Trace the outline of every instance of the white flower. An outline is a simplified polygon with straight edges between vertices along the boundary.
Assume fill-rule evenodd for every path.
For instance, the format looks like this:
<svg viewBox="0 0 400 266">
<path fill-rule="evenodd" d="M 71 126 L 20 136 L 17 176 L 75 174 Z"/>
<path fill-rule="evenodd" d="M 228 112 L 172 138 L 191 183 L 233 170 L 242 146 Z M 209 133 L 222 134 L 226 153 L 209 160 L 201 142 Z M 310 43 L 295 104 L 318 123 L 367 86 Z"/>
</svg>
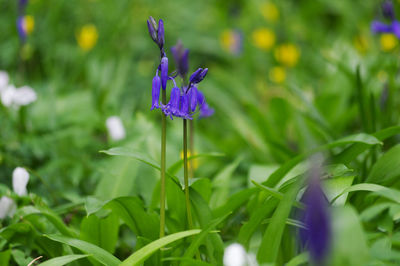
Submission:
<svg viewBox="0 0 400 266">
<path fill-rule="evenodd" d="M 12 176 L 12 184 L 14 192 L 20 196 L 26 195 L 27 194 L 27 190 L 26 187 L 28 183 L 29 179 L 29 174 L 26 169 L 25 169 L 21 167 L 18 167 L 14 169 Z"/>
<path fill-rule="evenodd" d="M 17 89 L 14 94 L 14 104 L 16 104 L 18 106 L 24 106 L 36 101 L 37 98 L 36 93 L 31 87 L 27 86 L 23 86 L 23 87 Z"/>
<path fill-rule="evenodd" d="M 14 201 L 10 198 L 6 196 L 2 196 L 0 200 L 0 219 L 3 219 L 7 217 L 8 216 L 12 217 L 14 214 L 16 209 L 16 205 Z"/>
<path fill-rule="evenodd" d="M 234 243 L 230 245 L 225 249 L 223 260 L 224 266 L 245 266 L 246 264 L 246 259 L 247 255 L 245 250 L 242 245 L 235 243 Z"/>
<path fill-rule="evenodd" d="M 9 81 L 9 77 L 7 73 L 8 72 L 2 71 L 0 71 L 0 91 L 1 91 L 7 87 Z"/>
<path fill-rule="evenodd" d="M 108 130 L 108 133 L 111 139 L 115 141 L 117 141 L 125 138 L 126 135 L 125 130 L 125 129 L 121 120 L 118 116 L 112 116 L 106 119 L 106 126 Z"/>
<path fill-rule="evenodd" d="M 8 85 L 6 88 L 1 91 L 1 100 L 3 105 L 7 107 L 9 107 L 13 105 L 15 92 L 16 92 L 16 89 L 14 85 Z"/>
<path fill-rule="evenodd" d="M 223 260 L 224 266 L 256 266 L 260 265 L 257 262 L 255 255 L 251 253 L 250 254 L 246 253 L 246 252 L 243 246 L 237 243 L 234 243 L 226 247 L 224 254 Z"/>
<path fill-rule="evenodd" d="M 24 86 L 20 88 L 16 89 L 14 85 L 8 85 L 5 89 L 1 90 L 1 100 L 4 106 L 10 107 L 11 106 L 18 108 L 18 107 L 27 105 L 35 101 L 37 98 L 36 92 L 30 87 L 28 86 Z"/>
</svg>

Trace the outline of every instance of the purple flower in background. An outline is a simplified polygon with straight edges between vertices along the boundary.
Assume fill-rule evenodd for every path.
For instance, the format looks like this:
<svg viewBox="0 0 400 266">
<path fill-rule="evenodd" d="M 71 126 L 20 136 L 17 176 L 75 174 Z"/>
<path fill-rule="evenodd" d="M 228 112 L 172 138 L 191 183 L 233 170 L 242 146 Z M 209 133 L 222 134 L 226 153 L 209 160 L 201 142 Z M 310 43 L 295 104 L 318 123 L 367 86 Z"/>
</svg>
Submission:
<svg viewBox="0 0 400 266">
<path fill-rule="evenodd" d="M 302 201 L 306 206 L 302 221 L 305 225 L 307 229 L 300 229 L 300 238 L 302 243 L 308 245 L 308 248 L 311 260 L 319 265 L 322 263 L 329 253 L 331 243 L 332 233 L 329 208 L 329 203 L 321 187 L 318 172 L 315 170 L 309 180 L 308 186 L 302 198 Z"/>
<path fill-rule="evenodd" d="M 16 23 L 18 33 L 19 37 L 22 42 L 25 42 L 27 34 L 26 30 L 24 17 L 25 13 L 25 10 L 28 3 L 28 0 L 19 0 L 18 3 L 18 17 Z"/>
<path fill-rule="evenodd" d="M 184 47 L 181 41 L 179 41 L 176 45 L 171 48 L 171 52 L 173 55 L 176 65 L 178 74 L 183 78 L 185 78 L 188 71 L 188 66 L 189 62 L 188 60 L 189 50 L 184 48 Z"/>
<path fill-rule="evenodd" d="M 153 78 L 152 85 L 152 105 L 151 110 L 156 109 L 157 109 L 160 107 L 159 104 L 159 99 L 161 83 L 161 80 L 157 73 L 155 77 Z"/>
<path fill-rule="evenodd" d="M 376 20 L 371 23 L 371 31 L 374 33 L 393 33 L 396 37 L 400 39 L 400 23 L 399 21 L 395 19 L 395 15 L 393 5 L 391 1 L 386 1 L 382 4 L 382 8 L 384 17 L 390 19 L 390 23 L 386 23 L 379 21 Z"/>
<path fill-rule="evenodd" d="M 197 101 L 200 106 L 200 118 L 203 118 L 208 117 L 214 114 L 214 109 L 210 108 L 207 103 L 203 94 L 199 89 L 197 92 Z"/>
</svg>

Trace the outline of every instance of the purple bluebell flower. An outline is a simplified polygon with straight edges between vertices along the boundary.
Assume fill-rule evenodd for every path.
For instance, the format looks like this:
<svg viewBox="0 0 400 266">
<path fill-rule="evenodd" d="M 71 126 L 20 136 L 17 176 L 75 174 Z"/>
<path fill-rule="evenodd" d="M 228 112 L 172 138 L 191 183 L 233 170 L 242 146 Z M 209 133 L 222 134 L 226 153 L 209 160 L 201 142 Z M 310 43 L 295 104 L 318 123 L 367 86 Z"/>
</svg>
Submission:
<svg viewBox="0 0 400 266">
<path fill-rule="evenodd" d="M 151 17 L 147 20 L 147 24 L 150 36 L 154 42 L 158 43 L 157 38 L 157 32 L 158 30 L 157 25 L 153 17 L 149 16 Z"/>
<path fill-rule="evenodd" d="M 399 21 L 395 19 L 394 11 L 392 3 L 389 1 L 387 1 L 382 4 L 383 13 L 385 17 L 390 19 L 392 21 L 389 23 L 385 23 L 376 20 L 371 23 L 371 31 L 374 33 L 393 33 L 396 37 L 400 39 L 400 23 Z"/>
<path fill-rule="evenodd" d="M 183 93 L 181 96 L 181 106 L 179 116 L 185 119 L 193 120 L 192 119 L 192 115 L 189 108 L 190 106 L 190 102 L 189 93 Z"/>
<path fill-rule="evenodd" d="M 25 23 L 24 16 L 19 16 L 17 19 L 17 28 L 18 34 L 20 38 L 20 39 L 23 43 L 26 39 L 27 33 L 25 27 Z"/>
<path fill-rule="evenodd" d="M 151 110 L 160 108 L 159 103 L 160 90 L 161 86 L 161 80 L 157 73 L 156 75 L 153 79 L 152 84 L 152 105 Z"/>
<path fill-rule="evenodd" d="M 302 198 L 302 202 L 306 205 L 306 207 L 302 221 L 305 225 L 306 229 L 300 229 L 300 238 L 303 244 L 307 244 L 311 260 L 318 265 L 322 263 L 326 258 L 330 250 L 332 234 L 329 207 L 329 203 L 321 187 L 320 180 L 318 174 L 314 173 L 309 180 L 308 186 Z"/>
<path fill-rule="evenodd" d="M 164 29 L 163 20 L 161 19 L 159 20 L 157 36 L 158 38 L 158 44 L 161 50 L 164 46 L 165 42 Z"/>
<path fill-rule="evenodd" d="M 190 111 L 193 112 L 196 110 L 197 106 L 197 91 L 198 93 L 197 87 L 194 86 L 193 85 L 188 93 L 189 100 L 190 106 Z"/>
<path fill-rule="evenodd" d="M 173 115 L 174 116 L 178 117 L 180 113 L 180 104 L 181 92 L 179 88 L 175 86 L 171 89 L 170 100 L 167 105 L 163 106 L 162 110 L 166 116 L 170 116 L 171 119 L 173 119 Z"/>
<path fill-rule="evenodd" d="M 161 76 L 161 82 L 163 90 L 167 89 L 166 88 L 168 77 L 168 58 L 164 56 L 161 60 L 160 66 Z"/>
<path fill-rule="evenodd" d="M 189 82 L 193 84 L 196 84 L 202 81 L 206 75 L 208 71 L 208 68 L 202 69 L 204 68 L 198 68 L 190 77 Z"/>
<path fill-rule="evenodd" d="M 388 0 L 382 3 L 382 10 L 384 17 L 388 19 L 393 20 L 395 19 L 395 14 L 393 5 L 392 1 Z"/>
<path fill-rule="evenodd" d="M 185 78 L 188 71 L 188 60 L 189 50 L 184 48 L 182 42 L 178 40 L 178 43 L 174 46 L 171 49 L 177 68 L 178 74 L 183 78 Z"/>
</svg>

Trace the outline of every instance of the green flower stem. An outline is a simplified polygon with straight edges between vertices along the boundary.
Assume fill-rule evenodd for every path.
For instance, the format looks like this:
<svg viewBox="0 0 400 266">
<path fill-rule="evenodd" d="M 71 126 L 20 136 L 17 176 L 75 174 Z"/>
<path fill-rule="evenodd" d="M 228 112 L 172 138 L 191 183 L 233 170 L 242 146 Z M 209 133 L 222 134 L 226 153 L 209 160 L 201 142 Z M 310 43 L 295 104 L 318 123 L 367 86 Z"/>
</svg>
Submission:
<svg viewBox="0 0 400 266">
<path fill-rule="evenodd" d="M 195 121 L 191 120 L 189 122 L 189 152 L 190 156 L 194 156 L 195 155 L 194 148 L 194 122 Z M 189 165 L 189 177 L 192 178 L 194 177 L 194 161 L 192 160 L 190 160 Z"/>
<path fill-rule="evenodd" d="M 193 224 L 191 212 L 190 201 L 189 192 L 188 171 L 187 149 L 187 120 L 183 118 L 183 147 L 184 167 L 184 179 L 186 207 L 189 230 L 193 228 Z"/>
<path fill-rule="evenodd" d="M 160 201 L 160 238 L 164 237 L 165 233 L 165 196 L 166 198 L 165 185 L 166 161 L 166 117 L 161 111 L 162 123 L 161 144 L 161 180 Z M 165 106 L 166 102 L 166 90 L 162 90 L 162 102 Z"/>
</svg>

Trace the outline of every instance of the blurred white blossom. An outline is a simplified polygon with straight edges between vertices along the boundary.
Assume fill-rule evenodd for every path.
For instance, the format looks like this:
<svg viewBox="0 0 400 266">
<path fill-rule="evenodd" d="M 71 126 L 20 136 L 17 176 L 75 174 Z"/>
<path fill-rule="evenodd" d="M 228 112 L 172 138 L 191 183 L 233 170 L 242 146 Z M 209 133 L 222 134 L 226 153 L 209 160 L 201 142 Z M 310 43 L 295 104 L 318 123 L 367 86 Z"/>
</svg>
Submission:
<svg viewBox="0 0 400 266">
<path fill-rule="evenodd" d="M 7 217 L 8 216 L 12 217 L 14 214 L 16 209 L 16 205 L 14 201 L 10 198 L 6 196 L 2 196 L 0 199 L 0 219 L 3 219 Z"/>
<path fill-rule="evenodd" d="M 234 243 L 226 247 L 224 254 L 223 260 L 224 266 L 258 266 L 258 264 L 254 254 L 247 254 L 246 251 L 243 246 L 237 243 Z"/>
<path fill-rule="evenodd" d="M 9 76 L 8 76 L 7 72 L 3 71 L 0 71 L 0 91 L 1 91 L 7 87 L 8 85 L 9 80 Z"/>
<path fill-rule="evenodd" d="M 27 194 L 27 190 L 26 187 L 28 183 L 29 179 L 29 174 L 26 169 L 21 167 L 18 167 L 14 169 L 12 176 L 12 184 L 14 192 L 20 196 L 26 195 Z"/>
<path fill-rule="evenodd" d="M 7 107 L 12 107 L 19 108 L 20 106 L 24 106 L 36 101 L 37 97 L 36 92 L 32 88 L 28 86 L 24 86 L 20 88 L 16 88 L 13 84 L 9 84 L 9 77 L 6 71 L 0 71 L 0 96 L 2 104 Z"/>
<path fill-rule="evenodd" d="M 106 126 L 108 130 L 108 133 L 111 139 L 115 141 L 121 140 L 125 138 L 126 134 L 125 129 L 121 120 L 118 116 L 112 116 L 106 119 Z"/>
</svg>

